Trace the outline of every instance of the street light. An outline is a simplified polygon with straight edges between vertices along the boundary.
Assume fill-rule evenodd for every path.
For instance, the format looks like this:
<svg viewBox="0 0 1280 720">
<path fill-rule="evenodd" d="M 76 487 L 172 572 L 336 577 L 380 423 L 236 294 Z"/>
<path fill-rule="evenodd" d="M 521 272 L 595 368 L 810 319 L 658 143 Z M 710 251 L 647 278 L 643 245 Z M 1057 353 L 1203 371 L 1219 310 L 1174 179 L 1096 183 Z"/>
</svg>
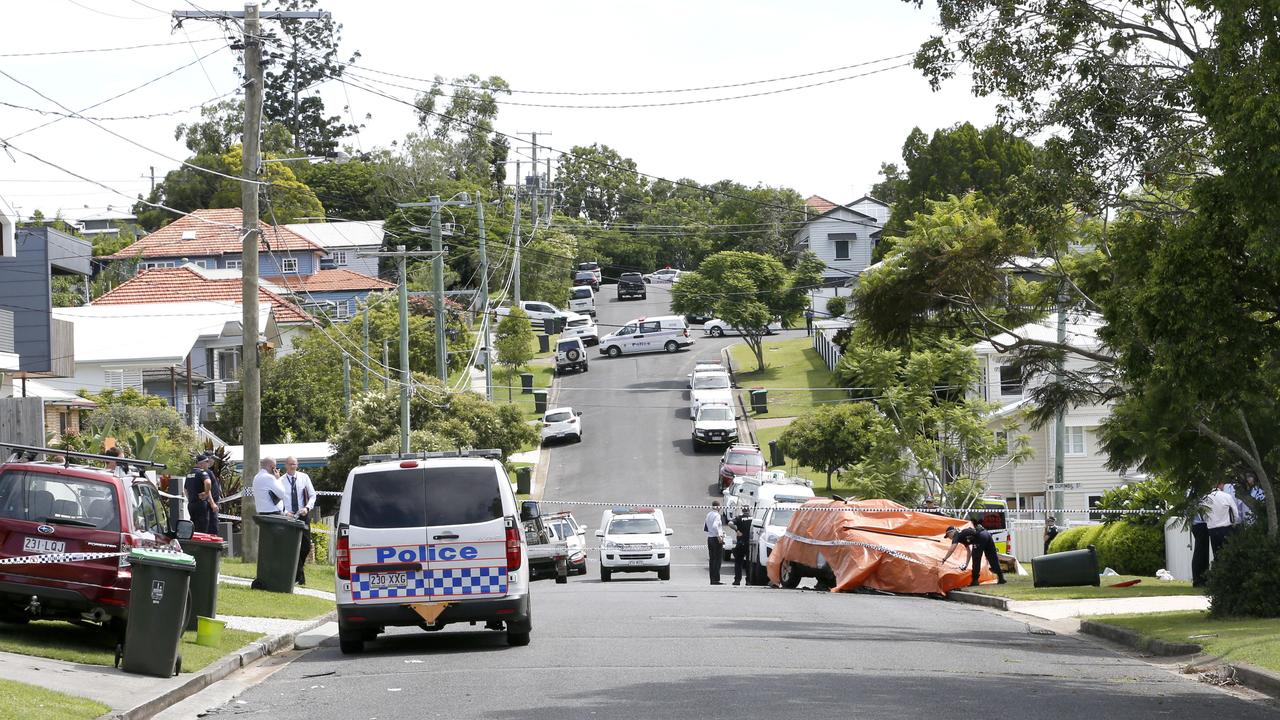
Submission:
<svg viewBox="0 0 1280 720">
<path fill-rule="evenodd" d="M 262 160 L 262 164 L 277 162 L 282 163 L 287 162 L 304 161 L 316 163 L 323 162 L 330 162 L 338 164 L 344 164 L 352 159 L 350 155 L 342 151 L 335 151 L 322 156 L 308 156 L 277 158 L 271 158 Z"/>
</svg>

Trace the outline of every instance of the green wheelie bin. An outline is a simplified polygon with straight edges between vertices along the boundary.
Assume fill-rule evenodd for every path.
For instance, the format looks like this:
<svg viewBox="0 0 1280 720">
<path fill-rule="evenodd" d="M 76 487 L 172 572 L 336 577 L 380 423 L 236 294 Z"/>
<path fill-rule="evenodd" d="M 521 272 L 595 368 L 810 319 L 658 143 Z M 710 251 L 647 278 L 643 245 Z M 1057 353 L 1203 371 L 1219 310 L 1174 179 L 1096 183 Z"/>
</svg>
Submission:
<svg viewBox="0 0 1280 720">
<path fill-rule="evenodd" d="M 1037 556 L 1032 559 L 1033 587 L 1100 586 L 1100 580 L 1095 548 L 1091 545 L 1084 549 L 1061 552 Z"/>
<path fill-rule="evenodd" d="M 138 548 L 127 555 L 131 568 L 131 587 L 121 667 L 126 672 L 167 678 L 177 674 L 181 668 L 179 645 L 189 614 L 193 615 L 188 593 L 192 574 L 196 568 L 196 559 L 184 553 Z"/>
<path fill-rule="evenodd" d="M 217 535 L 196 532 L 189 540 L 180 540 L 183 551 L 195 558 L 196 569 L 191 582 L 191 593 L 194 611 L 188 621 L 185 630 L 196 631 L 199 617 L 216 618 L 218 580 L 222 555 L 227 547 L 227 542 Z"/>
<path fill-rule="evenodd" d="M 258 514 L 253 519 L 259 530 L 259 542 L 257 566 L 257 576 L 251 587 L 274 592 L 293 593 L 302 538 L 306 528 L 304 521 L 281 514 L 267 515 Z"/>
</svg>

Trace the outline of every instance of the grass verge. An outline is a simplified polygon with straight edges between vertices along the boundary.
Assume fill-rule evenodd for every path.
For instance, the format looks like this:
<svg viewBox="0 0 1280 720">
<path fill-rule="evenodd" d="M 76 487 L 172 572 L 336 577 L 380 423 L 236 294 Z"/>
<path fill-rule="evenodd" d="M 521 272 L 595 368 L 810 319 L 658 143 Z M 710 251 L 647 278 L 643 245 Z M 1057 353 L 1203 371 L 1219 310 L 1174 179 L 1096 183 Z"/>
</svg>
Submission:
<svg viewBox="0 0 1280 720">
<path fill-rule="evenodd" d="M 0 679 L 0 720 L 75 720 L 83 718 L 87 720 L 101 716 L 110 710 L 108 706 L 86 698 L 59 693 L 39 687 L 9 680 Z"/>
<path fill-rule="evenodd" d="M 1040 600 L 1096 599 L 1192 595 L 1203 595 L 1202 588 L 1193 587 L 1189 581 L 1162 581 L 1153 577 L 1125 575 L 1102 577 L 1100 587 L 1087 586 L 1077 587 L 1056 587 L 1034 588 L 1032 575 L 1018 575 L 1006 574 L 1008 582 L 1004 585 L 985 585 L 967 590 L 973 592 L 1002 597 L 1017 601 Z M 1140 584 L 1122 588 L 1107 587 L 1116 583 L 1138 579 Z"/>
<path fill-rule="evenodd" d="M 514 404 L 518 406 L 526 418 L 540 418 L 541 414 L 534 411 L 534 397 L 532 393 L 522 394 L 521 390 L 519 373 L 508 373 L 504 366 L 495 373 L 495 385 L 493 395 L 494 402 L 504 404 Z M 553 365 L 530 365 L 523 371 L 533 373 L 533 388 L 538 389 L 545 389 L 550 387 L 553 379 Z"/>
<path fill-rule="evenodd" d="M 1280 619 L 1212 619 L 1203 610 L 1135 615 L 1112 615 L 1090 618 L 1095 621 L 1131 629 L 1145 636 L 1175 642 L 1200 644 L 1208 654 L 1222 657 L 1226 662 L 1242 662 L 1280 672 Z"/>
<path fill-rule="evenodd" d="M 0 651 L 90 665 L 114 666 L 116 638 L 113 634 L 97 627 L 83 627 L 64 622 L 52 621 L 36 621 L 21 625 L 0 624 Z M 206 647 L 195 644 L 195 631 L 184 633 L 178 652 L 183 658 L 183 672 L 193 672 L 261 637 L 260 633 L 224 629 L 220 644 L 216 647 Z"/>
<path fill-rule="evenodd" d="M 334 601 L 305 595 L 277 593 L 224 583 L 218 587 L 217 611 L 219 615 L 300 620 L 310 619 L 334 610 Z"/>
<path fill-rule="evenodd" d="M 334 565 L 309 563 L 305 567 L 306 580 L 304 587 L 331 592 L 334 592 Z M 256 563 L 247 563 L 238 558 L 230 558 L 224 557 L 221 562 L 220 569 L 220 574 L 236 577 L 251 579 L 256 577 Z M 317 533 L 312 536 L 315 541 L 320 541 L 321 535 Z"/>
<path fill-rule="evenodd" d="M 768 413 L 753 414 L 753 417 L 788 417 L 801 415 L 824 402 L 847 399 L 847 393 L 836 386 L 835 379 L 817 352 L 813 350 L 811 337 L 765 341 L 763 349 L 766 366 L 764 371 L 757 371 L 755 358 L 745 343 L 740 342 L 729 347 L 737 381 L 742 390 L 746 406 L 750 407 L 748 389 L 759 387 L 768 389 Z M 815 388 L 799 390 L 793 388 Z"/>
</svg>

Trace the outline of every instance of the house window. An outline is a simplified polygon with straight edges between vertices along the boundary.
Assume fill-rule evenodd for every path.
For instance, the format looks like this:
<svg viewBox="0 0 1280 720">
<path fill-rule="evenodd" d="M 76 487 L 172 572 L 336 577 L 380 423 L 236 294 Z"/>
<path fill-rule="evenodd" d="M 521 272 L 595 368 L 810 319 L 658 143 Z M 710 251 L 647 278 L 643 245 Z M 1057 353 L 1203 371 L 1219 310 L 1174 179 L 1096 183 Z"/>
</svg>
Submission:
<svg viewBox="0 0 1280 720">
<path fill-rule="evenodd" d="M 104 370 L 104 385 L 109 388 L 119 391 L 123 391 L 127 388 L 133 388 L 143 392 L 142 370 L 138 369 L 131 370 Z"/>
<path fill-rule="evenodd" d="M 346 300 L 344 301 L 338 301 L 335 306 L 334 318 L 340 320 L 344 320 L 351 317 L 351 300 Z"/>
<path fill-rule="evenodd" d="M 833 244 L 835 260 L 850 260 L 850 250 L 852 241 L 856 240 L 856 234 L 849 233 L 833 234 L 828 235 Z"/>
<path fill-rule="evenodd" d="M 1003 457 L 1008 455 L 1008 435 L 1006 431 L 1002 430 L 994 431 L 994 439 L 997 444 L 1003 444 L 1006 449 L 999 454 Z"/>
<path fill-rule="evenodd" d="M 1000 379 L 1001 395 L 1006 396 L 1021 396 L 1023 387 L 1023 379 L 1021 369 L 1013 365 L 1002 365 L 1000 368 Z"/>
<path fill-rule="evenodd" d="M 1097 495 L 1088 496 L 1088 505 L 1091 510 L 1097 508 L 1103 496 Z M 1099 521 L 1104 521 L 1106 518 L 1105 514 L 1100 512 L 1090 512 L 1089 516 L 1090 520 Z"/>
<path fill-rule="evenodd" d="M 158 268 L 172 268 L 176 267 L 176 263 L 173 261 L 145 261 L 138 264 L 138 268 L 139 272 L 146 270 Z"/>
<path fill-rule="evenodd" d="M 225 269 L 242 269 L 243 265 L 243 260 L 226 260 L 225 263 Z"/>
<path fill-rule="evenodd" d="M 67 435 L 69 427 L 69 414 L 66 412 L 59 412 L 59 435 L 64 437 Z"/>
<path fill-rule="evenodd" d="M 280 269 L 282 274 L 296 274 L 298 271 L 298 262 L 297 258 L 287 257 L 280 260 Z"/>
<path fill-rule="evenodd" d="M 348 255 L 346 251 L 336 251 L 331 254 L 330 259 L 334 266 L 339 267 L 347 266 L 348 260 Z"/>
<path fill-rule="evenodd" d="M 1086 456 L 1085 439 L 1085 432 L 1083 426 L 1066 426 L 1066 438 L 1065 455 L 1070 456 Z"/>
</svg>

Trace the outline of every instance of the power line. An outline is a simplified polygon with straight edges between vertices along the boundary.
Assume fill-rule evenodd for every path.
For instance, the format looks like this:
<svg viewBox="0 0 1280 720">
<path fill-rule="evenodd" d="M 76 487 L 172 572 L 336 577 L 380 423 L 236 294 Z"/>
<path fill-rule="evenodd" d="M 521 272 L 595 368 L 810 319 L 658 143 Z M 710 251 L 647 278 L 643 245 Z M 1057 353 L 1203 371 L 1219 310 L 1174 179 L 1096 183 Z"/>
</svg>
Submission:
<svg viewBox="0 0 1280 720">
<path fill-rule="evenodd" d="M 223 38 L 200 38 L 181 41 L 100 48 L 88 48 L 68 50 L 24 52 L 18 53 L 0 53 L 0 58 L 32 57 L 116 52 L 159 47 L 166 47 L 191 43 L 201 43 L 219 41 Z"/>
</svg>

